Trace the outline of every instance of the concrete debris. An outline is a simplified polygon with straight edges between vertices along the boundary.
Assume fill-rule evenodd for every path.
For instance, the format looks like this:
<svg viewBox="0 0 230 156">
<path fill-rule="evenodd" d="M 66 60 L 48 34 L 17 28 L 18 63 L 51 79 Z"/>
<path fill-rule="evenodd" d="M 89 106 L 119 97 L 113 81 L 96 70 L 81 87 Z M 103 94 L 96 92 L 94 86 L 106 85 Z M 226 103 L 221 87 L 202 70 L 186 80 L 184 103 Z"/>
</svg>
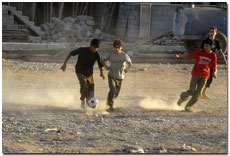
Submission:
<svg viewBox="0 0 230 156">
<path fill-rule="evenodd" d="M 143 149 L 138 149 L 136 150 L 131 150 L 131 153 L 145 153 Z"/>
<path fill-rule="evenodd" d="M 137 150 L 138 152 L 139 148 L 132 146 L 128 146 L 130 145 L 126 146 L 125 146 L 123 150 L 123 152 L 128 153 L 136 153 Z M 143 150 L 143 152 L 144 152 L 144 151 Z"/>
<path fill-rule="evenodd" d="M 183 144 L 182 149 L 188 151 L 194 151 L 195 153 L 196 149 L 190 146 L 185 146 L 187 145 Z"/>
<path fill-rule="evenodd" d="M 165 122 L 170 120 L 160 119 L 162 118 L 157 118 L 150 121 L 155 122 Z"/>
<path fill-rule="evenodd" d="M 179 38 L 175 36 L 171 33 L 170 33 L 168 34 L 167 34 L 156 39 L 153 39 L 152 41 L 153 45 L 181 45 L 179 44 L 183 45 L 183 43 Z"/>
<path fill-rule="evenodd" d="M 163 149 L 159 151 L 161 152 L 159 153 L 168 153 L 167 149 Z"/>
<path fill-rule="evenodd" d="M 138 69 L 141 71 L 147 71 L 147 68 L 140 68 L 142 69 Z"/>
<path fill-rule="evenodd" d="M 52 129 L 49 128 L 44 131 L 44 132 L 48 133 L 49 132 L 53 132 L 60 133 L 62 131 L 57 128 L 50 128 Z"/>
<path fill-rule="evenodd" d="M 93 27 L 95 23 L 93 19 L 93 17 L 80 15 L 75 18 L 69 17 L 64 18 L 63 20 L 53 17 L 52 18 L 51 22 L 43 24 L 40 26 L 43 33 L 42 39 L 46 42 L 71 42 L 73 43 L 79 41 L 88 41 L 92 39 L 93 38 L 97 38 L 103 41 L 111 41 L 115 40 L 116 36 L 106 33 L 103 32 L 99 29 L 94 29 Z M 31 40 L 32 43 L 35 40 Z"/>
<path fill-rule="evenodd" d="M 155 149 L 158 151 L 160 152 L 158 153 L 168 153 L 168 149 L 166 147 L 160 146 L 160 147 Z"/>
</svg>

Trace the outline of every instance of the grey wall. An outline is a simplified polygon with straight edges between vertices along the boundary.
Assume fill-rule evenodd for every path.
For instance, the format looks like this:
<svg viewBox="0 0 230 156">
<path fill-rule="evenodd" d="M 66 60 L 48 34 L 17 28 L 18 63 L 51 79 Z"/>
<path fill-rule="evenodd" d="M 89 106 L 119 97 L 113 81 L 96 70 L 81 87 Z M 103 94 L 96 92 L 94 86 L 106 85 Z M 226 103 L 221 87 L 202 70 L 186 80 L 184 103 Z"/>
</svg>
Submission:
<svg viewBox="0 0 230 156">
<path fill-rule="evenodd" d="M 114 28 L 110 26 L 109 28 L 111 29 L 106 29 L 111 22 L 107 23 L 105 22 L 111 17 L 110 15 L 108 19 L 108 13 L 112 12 L 111 11 L 111 2 L 95 2 L 93 6 L 93 15 L 95 22 L 95 27 L 99 28 L 100 30 L 101 26 L 102 17 L 104 17 L 104 21 L 103 28 L 109 33 L 111 33 L 117 36 L 117 38 L 121 39 L 128 42 L 134 42 L 142 38 L 139 37 L 140 34 L 140 9 L 141 3 L 139 2 L 120 2 L 119 5 L 119 10 L 117 9 L 114 10 L 118 12 L 117 20 L 116 18 L 116 24 L 111 23 L 116 27 Z M 154 34 L 165 30 L 172 29 L 174 12 L 175 10 L 179 5 L 173 5 L 166 2 L 158 3 L 154 2 L 152 3 L 148 3 L 146 4 L 151 4 L 151 15 L 150 28 L 150 32 L 149 36 L 154 35 Z M 39 7 L 40 4 L 44 8 L 43 3 L 37 3 L 36 6 Z M 26 7 L 29 9 L 27 5 L 28 4 L 28 5 L 31 3 L 27 3 L 22 5 Z M 29 14 L 32 12 L 31 11 L 30 11 L 25 12 Z M 58 9 L 58 5 L 54 8 Z M 69 9 L 70 10 L 72 10 L 70 6 Z M 69 5 L 73 4 L 69 3 Z"/>
<path fill-rule="evenodd" d="M 121 3 L 120 5 L 118 19 L 117 18 L 116 31 L 116 36 L 124 40 L 129 42 L 133 42 L 137 40 L 139 35 L 139 29 L 140 11 L 140 3 Z"/>
<path fill-rule="evenodd" d="M 128 2 L 120 5 L 120 7 L 118 19 L 116 27 L 116 36 L 123 40 L 127 41 L 128 42 L 134 42 L 140 39 L 139 35 L 140 27 L 140 4 L 142 3 L 128 3 Z M 173 5 L 162 3 L 148 3 L 151 4 L 151 19 L 150 32 L 149 36 L 153 35 L 156 33 L 170 29 L 172 29 L 173 23 L 173 19 L 174 13 L 176 9 L 179 5 Z"/>
<path fill-rule="evenodd" d="M 105 3 L 97 2 L 95 3 L 94 4 L 93 15 L 95 23 L 95 27 L 100 28 L 101 28 L 101 24 L 102 24 L 101 22 L 102 18 L 106 19 L 106 13 L 108 8 L 106 7 L 109 6 L 109 3 Z M 104 21 L 104 23 L 106 22 Z M 104 25 L 103 23 L 103 27 Z"/>
<path fill-rule="evenodd" d="M 151 8 L 151 25 L 150 29 L 151 29 L 150 33 L 152 33 L 149 35 L 154 35 L 156 33 L 170 29 L 172 29 L 173 25 L 173 19 L 175 11 L 178 6 L 179 5 L 152 5 Z"/>
</svg>

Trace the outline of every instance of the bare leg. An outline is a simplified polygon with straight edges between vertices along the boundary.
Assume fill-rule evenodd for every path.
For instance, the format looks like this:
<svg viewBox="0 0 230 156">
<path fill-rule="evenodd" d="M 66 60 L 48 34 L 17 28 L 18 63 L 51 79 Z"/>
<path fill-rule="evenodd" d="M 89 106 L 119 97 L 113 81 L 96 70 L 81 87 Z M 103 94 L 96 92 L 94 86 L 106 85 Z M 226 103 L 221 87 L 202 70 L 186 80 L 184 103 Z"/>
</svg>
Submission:
<svg viewBox="0 0 230 156">
<path fill-rule="evenodd" d="M 201 98 L 204 99 L 210 99 L 210 98 L 206 93 L 206 92 L 208 88 L 209 87 L 205 87 L 203 90 Z"/>
</svg>

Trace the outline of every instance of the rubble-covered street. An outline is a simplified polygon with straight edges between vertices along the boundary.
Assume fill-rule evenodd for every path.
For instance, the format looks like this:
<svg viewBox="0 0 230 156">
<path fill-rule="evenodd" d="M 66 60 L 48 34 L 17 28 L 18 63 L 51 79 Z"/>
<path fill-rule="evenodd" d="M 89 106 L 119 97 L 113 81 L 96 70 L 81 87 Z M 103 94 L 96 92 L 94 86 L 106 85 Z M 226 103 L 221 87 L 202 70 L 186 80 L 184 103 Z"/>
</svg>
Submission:
<svg viewBox="0 0 230 156">
<path fill-rule="evenodd" d="M 60 69 L 61 63 L 52 63 L 28 62 L 17 60 L 7 60 L 3 59 L 3 80 L 2 119 L 3 153 L 103 153 L 172 153 L 176 154 L 191 153 L 205 153 L 209 154 L 218 153 L 227 153 L 227 71 L 223 65 L 218 65 L 218 78 L 214 80 L 213 85 L 207 93 L 211 96 L 211 100 L 200 99 L 194 107 L 194 112 L 183 112 L 183 106 L 179 107 L 175 105 L 180 93 L 188 88 L 191 75 L 192 64 L 185 64 L 181 65 L 177 64 L 135 64 L 124 81 L 122 90 L 120 95 L 116 101 L 115 106 L 116 111 L 112 113 L 105 112 L 105 103 L 108 90 L 107 78 L 103 81 L 99 76 L 99 71 L 96 65 L 94 74 L 95 82 L 95 93 L 100 102 L 99 108 L 85 112 L 80 108 L 79 91 L 79 85 L 74 72 L 74 64 L 71 63 L 67 65 L 67 71 L 63 73 Z"/>
</svg>

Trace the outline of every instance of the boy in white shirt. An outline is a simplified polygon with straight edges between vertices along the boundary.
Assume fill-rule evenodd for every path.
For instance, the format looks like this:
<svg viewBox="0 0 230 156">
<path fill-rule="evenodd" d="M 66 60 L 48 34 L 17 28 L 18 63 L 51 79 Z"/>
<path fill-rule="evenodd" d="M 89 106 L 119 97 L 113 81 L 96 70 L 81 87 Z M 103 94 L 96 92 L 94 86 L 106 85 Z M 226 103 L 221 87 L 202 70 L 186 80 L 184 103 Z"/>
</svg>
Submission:
<svg viewBox="0 0 230 156">
<path fill-rule="evenodd" d="M 114 101 L 118 96 L 121 88 L 122 82 L 125 76 L 125 73 L 127 73 L 132 65 L 132 63 L 130 57 L 124 52 L 122 50 L 123 45 L 121 40 L 116 40 L 113 42 L 113 46 L 115 49 L 115 51 L 111 53 L 106 57 L 104 58 L 105 68 L 107 70 L 109 70 L 108 77 L 108 81 L 110 90 L 108 94 L 107 101 L 107 106 L 109 106 L 109 110 L 108 108 L 107 111 L 112 111 L 114 110 L 113 105 L 114 105 Z M 108 60 L 110 62 L 110 66 L 107 65 Z M 127 62 L 128 66 L 126 68 L 126 64 Z"/>
</svg>

